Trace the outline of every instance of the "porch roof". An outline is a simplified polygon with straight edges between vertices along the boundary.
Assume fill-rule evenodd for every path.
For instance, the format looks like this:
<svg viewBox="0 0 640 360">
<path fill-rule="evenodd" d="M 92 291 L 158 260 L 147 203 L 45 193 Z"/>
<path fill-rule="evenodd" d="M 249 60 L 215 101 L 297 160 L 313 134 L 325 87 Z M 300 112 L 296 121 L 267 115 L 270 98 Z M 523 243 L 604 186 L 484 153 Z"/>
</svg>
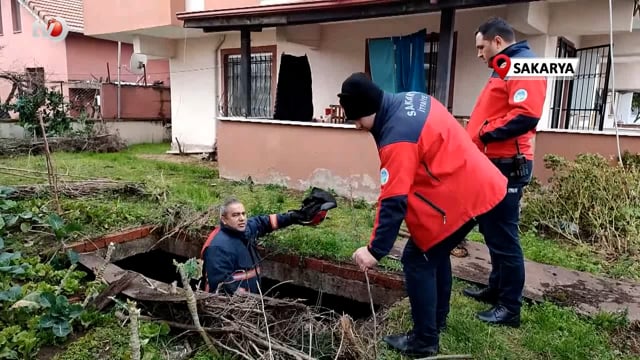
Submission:
<svg viewBox="0 0 640 360">
<path fill-rule="evenodd" d="M 298 25 L 374 18 L 407 15 L 442 11 L 446 9 L 461 9 L 539 1 L 541 0 L 376 0 L 316 0 L 302 2 L 205 11 L 177 13 L 177 18 L 184 21 L 184 28 L 200 28 L 207 32 L 217 32 L 246 29 L 259 29 L 279 26 Z"/>
</svg>

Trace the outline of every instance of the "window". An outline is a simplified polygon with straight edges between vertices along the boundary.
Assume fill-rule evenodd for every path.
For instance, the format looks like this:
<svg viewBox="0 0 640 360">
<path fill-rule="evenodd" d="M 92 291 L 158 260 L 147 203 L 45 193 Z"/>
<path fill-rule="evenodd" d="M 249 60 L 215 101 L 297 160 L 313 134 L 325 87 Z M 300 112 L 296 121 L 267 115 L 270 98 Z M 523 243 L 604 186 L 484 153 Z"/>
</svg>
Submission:
<svg viewBox="0 0 640 360">
<path fill-rule="evenodd" d="M 273 105 L 275 96 L 276 78 L 276 63 L 274 59 L 276 56 L 276 46 L 265 46 L 263 47 L 252 47 L 251 52 L 251 110 L 250 117 L 267 118 L 271 118 L 273 113 Z M 223 66 L 222 85 L 221 113 L 225 116 L 245 116 L 242 107 L 242 93 L 240 80 L 241 76 L 240 49 L 225 49 L 221 50 L 221 54 Z"/>
<path fill-rule="evenodd" d="M 20 5 L 17 0 L 11 0 L 11 8 L 13 27 L 13 31 L 16 32 L 21 32 L 22 28 L 21 23 L 21 18 Z"/>
<path fill-rule="evenodd" d="M 439 40 L 439 33 L 432 32 L 428 34 L 425 46 L 425 72 L 426 90 L 428 94 L 435 95 L 436 87 Z M 449 112 L 452 112 L 453 98 L 454 88 L 457 41 L 457 32 L 454 32 L 453 43 L 453 47 L 451 61 L 451 69 L 449 82 L 448 107 Z"/>
<path fill-rule="evenodd" d="M 436 91 L 438 52 L 439 40 L 439 33 L 432 32 L 427 34 L 424 52 L 425 52 L 424 66 L 425 72 L 426 92 L 430 95 L 434 96 Z M 454 88 L 457 39 L 457 32 L 454 32 L 453 47 L 451 62 L 450 84 L 449 88 L 448 109 L 451 113 L 452 109 Z M 371 76 L 369 60 L 369 51 L 368 46 L 365 45 L 365 73 Z"/>
</svg>

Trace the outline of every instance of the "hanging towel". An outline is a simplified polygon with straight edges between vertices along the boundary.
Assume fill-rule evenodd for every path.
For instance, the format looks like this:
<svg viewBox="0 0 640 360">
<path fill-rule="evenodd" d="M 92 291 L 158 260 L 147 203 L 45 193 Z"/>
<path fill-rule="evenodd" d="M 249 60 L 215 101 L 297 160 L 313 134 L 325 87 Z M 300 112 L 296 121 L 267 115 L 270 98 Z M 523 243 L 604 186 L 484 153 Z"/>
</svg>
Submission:
<svg viewBox="0 0 640 360">
<path fill-rule="evenodd" d="M 282 53 L 280 60 L 280 67 L 276 91 L 276 97 L 274 113 L 274 119 L 296 121 L 312 121 L 313 117 L 312 78 L 310 66 L 307 55 L 298 56 Z"/>
<path fill-rule="evenodd" d="M 369 61 L 371 77 L 372 81 L 382 89 L 388 92 L 396 92 L 397 84 L 395 66 L 394 44 L 392 38 L 382 38 L 378 39 L 369 39 L 367 44 L 369 53 Z"/>
</svg>

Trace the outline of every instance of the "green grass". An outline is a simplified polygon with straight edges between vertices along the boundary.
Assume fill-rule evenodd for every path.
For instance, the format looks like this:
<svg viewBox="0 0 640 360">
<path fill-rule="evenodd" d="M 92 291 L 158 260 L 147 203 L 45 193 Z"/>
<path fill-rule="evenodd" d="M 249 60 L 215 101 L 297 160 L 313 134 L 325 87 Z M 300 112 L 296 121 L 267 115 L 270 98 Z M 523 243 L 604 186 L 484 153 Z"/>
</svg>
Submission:
<svg viewBox="0 0 640 360">
<path fill-rule="evenodd" d="M 526 304 L 523 308 L 521 328 L 516 329 L 486 325 L 475 318 L 475 312 L 486 309 L 487 307 L 461 295 L 461 291 L 466 285 L 460 281 L 455 281 L 447 330 L 441 336 L 441 354 L 470 354 L 475 359 L 496 359 L 531 360 L 554 359 L 594 359 L 603 360 L 640 359 L 639 355 L 625 354 L 624 342 L 616 335 L 622 331 L 628 331 L 628 324 L 621 318 L 604 314 L 589 318 L 580 317 L 573 311 L 548 303 L 534 305 Z M 385 334 L 403 332 L 411 328 L 410 309 L 406 300 L 393 307 L 389 312 L 385 324 Z M 382 343 L 380 347 L 383 351 L 382 359 L 389 360 L 404 359 L 389 349 Z"/>
<path fill-rule="evenodd" d="M 299 207 L 304 194 L 274 185 L 252 185 L 250 181 L 226 181 L 219 178 L 217 170 L 210 166 L 194 164 L 174 163 L 144 158 L 140 156 L 163 154 L 171 147 L 168 143 L 135 145 L 120 153 L 100 154 L 82 153 L 78 154 L 54 153 L 54 162 L 58 172 L 88 178 L 98 177 L 143 182 L 151 195 L 146 197 L 108 196 L 98 196 L 80 199 L 63 199 L 63 206 L 68 220 L 77 223 L 77 237 L 95 236 L 130 226 L 163 222 L 163 209 L 176 204 L 186 204 L 196 211 L 202 211 L 219 204 L 227 196 L 236 196 L 243 201 L 250 215 L 282 212 Z M 349 260 L 354 249 L 368 243 L 375 214 L 374 209 L 363 201 L 349 201 L 339 197 L 339 207 L 331 211 L 328 220 L 316 228 L 294 227 L 273 233 L 264 239 L 264 245 L 283 251 L 294 251 L 302 255 L 314 256 L 339 260 Z M 611 262 L 588 247 L 569 246 L 554 240 L 542 239 L 531 233 L 522 233 L 521 238 L 525 256 L 528 260 L 619 278 L 629 278 L 640 279 L 640 263 L 636 259 L 624 258 Z M 24 156 L 16 158 L 0 158 L 0 166 L 47 171 L 43 156 L 28 157 Z M 0 173 L 0 184 L 24 184 L 38 182 L 30 178 L 22 178 Z M 400 269 L 399 262 L 385 259 L 382 265 L 393 270 Z M 41 206 L 46 200 L 38 199 L 23 202 L 25 207 Z M 482 236 L 474 231 L 468 238 L 482 243 Z M 211 219 L 211 224 L 215 224 L 217 219 Z M 43 174 L 41 182 L 47 182 Z"/>
<path fill-rule="evenodd" d="M 94 236 L 134 225 L 163 222 L 165 208 L 184 203 L 198 212 L 219 204 L 226 196 L 235 195 L 242 200 L 251 215 L 280 212 L 299 207 L 304 194 L 273 185 L 259 186 L 247 181 L 233 182 L 220 179 L 216 170 L 205 165 L 179 164 L 140 158 L 145 154 L 162 154 L 169 148 L 169 144 L 135 145 L 118 154 L 75 154 L 55 153 L 54 159 L 58 172 L 87 177 L 104 177 L 145 183 L 150 195 L 142 197 L 126 196 L 98 196 L 80 199 L 63 199 L 64 218 L 77 225 L 77 237 Z M 609 315 L 604 315 L 589 319 L 580 317 L 570 310 L 549 304 L 526 305 L 523 314 L 523 326 L 519 329 L 507 329 L 488 326 L 475 319 L 475 312 L 486 308 L 460 295 L 464 283 L 455 281 L 448 330 L 441 336 L 442 352 L 446 354 L 473 354 L 475 359 L 639 359 L 623 353 L 625 343 L 617 334 L 625 331 L 627 324 Z M 374 218 L 374 210 L 362 201 L 350 202 L 340 198 L 339 208 L 331 211 L 328 219 L 316 228 L 294 227 L 274 233 L 265 239 L 265 245 L 277 249 L 292 251 L 309 256 L 348 260 L 354 250 L 368 242 Z M 631 273 L 639 273 L 638 265 L 629 260 L 610 264 L 589 249 L 568 246 L 552 240 L 541 239 L 531 234 L 522 234 L 522 242 L 527 259 L 579 270 L 627 276 Z M 66 349 L 56 360 L 82 360 L 95 358 L 96 349 L 111 349 L 101 358 L 120 359 L 128 357 L 128 330 L 114 321 L 93 330 Z M 386 333 L 408 330 L 412 323 L 406 300 L 391 309 L 384 324 Z M 20 157 L 0 160 L 2 166 L 46 171 L 43 157 Z M 0 174 L 0 184 L 28 184 L 35 180 Z M 21 207 L 51 206 L 50 199 L 34 199 L 20 202 Z M 168 336 L 155 341 L 149 351 L 154 351 L 172 346 Z M 381 342 L 382 359 L 402 359 L 398 355 L 387 350 Z M 194 355 L 194 359 L 214 359 L 201 350 Z M 398 262 L 386 260 L 385 265 L 391 269 L 400 270 Z M 482 237 L 477 233 L 471 233 L 470 240 L 482 242 Z"/>
</svg>

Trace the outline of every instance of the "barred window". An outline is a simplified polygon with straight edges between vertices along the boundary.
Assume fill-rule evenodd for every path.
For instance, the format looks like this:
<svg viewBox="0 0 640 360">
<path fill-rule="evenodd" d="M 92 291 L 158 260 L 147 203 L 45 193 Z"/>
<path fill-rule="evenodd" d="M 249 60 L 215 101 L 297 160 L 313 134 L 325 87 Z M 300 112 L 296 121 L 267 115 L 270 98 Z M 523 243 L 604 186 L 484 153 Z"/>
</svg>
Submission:
<svg viewBox="0 0 640 360">
<path fill-rule="evenodd" d="M 246 114 L 243 108 L 243 104 L 241 78 L 241 60 L 240 49 L 226 49 L 222 51 L 223 56 L 223 92 L 221 102 L 222 107 L 221 112 L 226 116 L 242 116 L 262 118 L 271 118 L 273 114 L 273 101 L 275 86 L 276 75 L 274 58 L 275 56 L 275 46 L 268 47 L 252 48 L 251 61 L 251 109 L 250 113 Z"/>
</svg>

